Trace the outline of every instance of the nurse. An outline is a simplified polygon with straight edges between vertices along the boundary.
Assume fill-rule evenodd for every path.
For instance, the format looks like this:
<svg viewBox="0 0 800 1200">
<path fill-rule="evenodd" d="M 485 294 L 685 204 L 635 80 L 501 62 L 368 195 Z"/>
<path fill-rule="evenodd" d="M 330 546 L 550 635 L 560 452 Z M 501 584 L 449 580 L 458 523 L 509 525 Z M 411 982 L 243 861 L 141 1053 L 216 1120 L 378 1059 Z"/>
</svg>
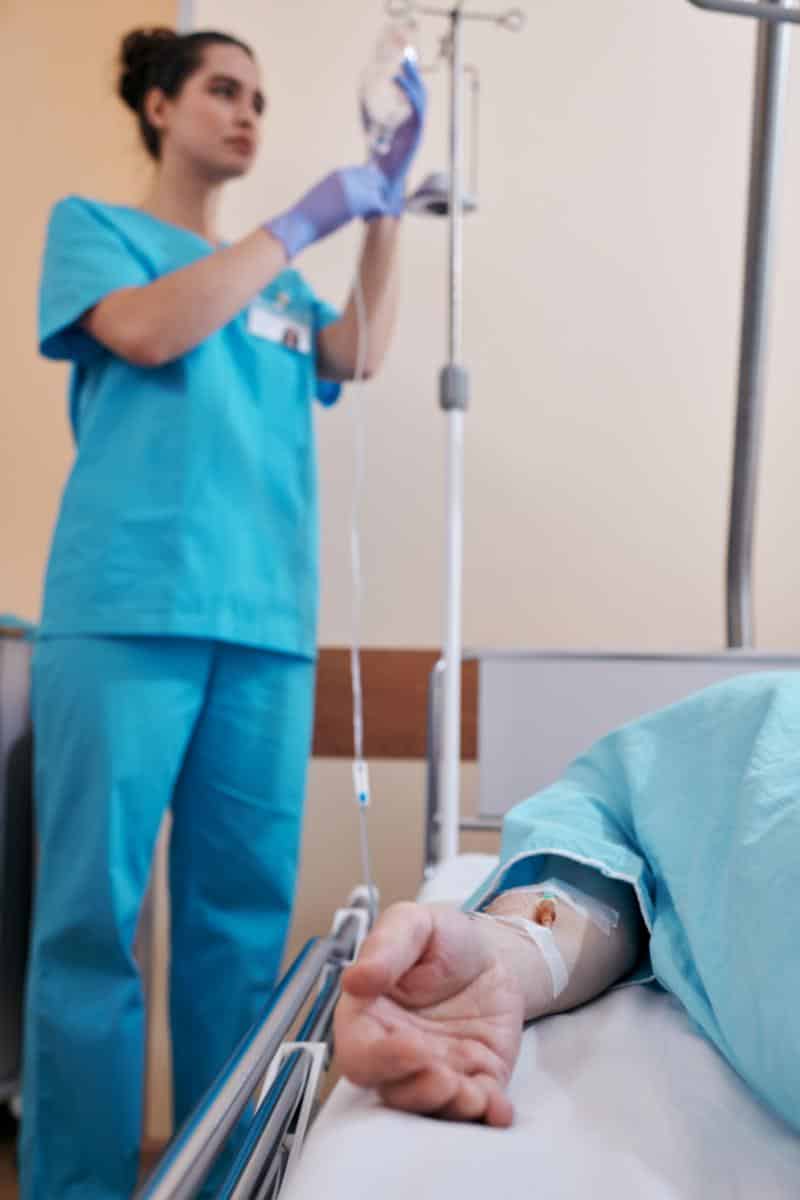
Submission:
<svg viewBox="0 0 800 1200">
<path fill-rule="evenodd" d="M 288 264 L 307 246 L 357 218 L 367 222 L 359 264 L 368 328 L 366 373 L 379 367 L 394 325 L 397 235 L 407 173 L 421 135 L 426 100 L 419 75 L 407 64 L 400 79 L 413 110 L 383 155 L 327 176 L 290 208 L 230 245 L 218 238 L 217 213 L 222 185 L 247 173 L 257 150 L 266 101 L 256 60 L 247 45 L 215 31 L 181 35 L 161 29 L 131 33 L 123 42 L 119 86 L 156 168 L 143 202 L 125 207 L 74 196 L 55 205 L 48 232 L 40 294 L 41 353 L 73 362 L 69 409 L 78 452 L 64 492 L 50 556 L 33 670 L 39 881 L 28 986 L 21 1165 L 23 1200 L 124 1200 L 136 1185 L 142 1119 L 145 1017 L 133 943 L 159 825 L 172 809 L 170 1013 L 173 1039 L 175 1120 L 180 1124 L 268 1000 L 282 956 L 294 892 L 312 714 L 317 606 L 317 488 L 311 411 L 314 399 L 330 405 L 357 367 L 358 329 L 353 296 L 340 316 Z"/>
</svg>

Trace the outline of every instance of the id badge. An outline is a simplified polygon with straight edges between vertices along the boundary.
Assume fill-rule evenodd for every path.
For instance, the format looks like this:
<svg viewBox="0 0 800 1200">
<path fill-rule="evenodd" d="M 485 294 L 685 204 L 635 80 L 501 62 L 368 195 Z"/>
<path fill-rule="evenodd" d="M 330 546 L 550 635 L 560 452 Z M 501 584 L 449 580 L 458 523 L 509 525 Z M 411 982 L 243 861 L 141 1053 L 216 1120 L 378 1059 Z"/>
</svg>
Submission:
<svg viewBox="0 0 800 1200">
<path fill-rule="evenodd" d="M 309 324 L 294 316 L 277 310 L 260 298 L 256 298 L 249 307 L 247 317 L 247 328 L 249 333 L 256 337 L 275 343 L 304 354 L 311 354 L 311 330 Z"/>
</svg>

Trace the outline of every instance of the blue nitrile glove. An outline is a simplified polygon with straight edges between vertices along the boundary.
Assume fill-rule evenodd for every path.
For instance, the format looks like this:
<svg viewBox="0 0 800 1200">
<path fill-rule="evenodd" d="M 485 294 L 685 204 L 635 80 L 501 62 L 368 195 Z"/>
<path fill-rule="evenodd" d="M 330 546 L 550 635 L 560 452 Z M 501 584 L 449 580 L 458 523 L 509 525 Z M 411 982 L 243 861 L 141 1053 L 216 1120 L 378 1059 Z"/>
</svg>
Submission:
<svg viewBox="0 0 800 1200">
<path fill-rule="evenodd" d="M 405 190 L 406 178 L 420 141 L 424 126 L 427 103 L 427 91 L 416 63 L 405 57 L 400 73 L 393 80 L 406 93 L 413 111 L 394 133 L 388 149 L 382 153 L 373 152 L 370 161 L 380 170 L 386 181 L 386 210 L 388 215 L 399 216 L 403 211 L 405 203 Z"/>
<path fill-rule="evenodd" d="M 363 166 L 348 167 L 332 172 L 310 190 L 289 210 L 265 223 L 263 227 L 283 243 L 290 260 L 311 244 L 325 237 L 355 218 L 369 219 L 387 214 L 386 177 L 375 163 L 369 163 Z"/>
</svg>

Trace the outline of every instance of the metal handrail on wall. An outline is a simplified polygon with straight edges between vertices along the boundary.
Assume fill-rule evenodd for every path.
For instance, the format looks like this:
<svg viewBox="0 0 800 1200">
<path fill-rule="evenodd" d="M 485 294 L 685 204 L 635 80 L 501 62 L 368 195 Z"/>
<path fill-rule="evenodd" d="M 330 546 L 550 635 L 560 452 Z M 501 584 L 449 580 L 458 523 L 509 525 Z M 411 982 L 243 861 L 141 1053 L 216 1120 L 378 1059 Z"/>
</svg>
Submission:
<svg viewBox="0 0 800 1200">
<path fill-rule="evenodd" d="M 427 702 L 427 731 L 425 809 L 423 836 L 423 879 L 429 879 L 442 859 L 441 846 L 441 834 L 444 818 L 441 810 L 439 782 L 442 750 L 443 690 L 445 664 L 443 659 L 439 659 L 429 674 Z M 459 832 L 500 833 L 503 821 L 498 817 L 469 817 L 459 814 L 458 825 Z M 462 656 L 462 662 L 479 661 L 480 655 L 467 649 Z"/>
<path fill-rule="evenodd" d="M 754 643 L 751 576 L 763 401 L 775 202 L 788 69 L 789 26 L 800 23 L 800 11 L 788 0 L 689 0 L 695 7 L 709 11 L 753 18 L 759 22 L 756 52 L 745 263 L 741 317 L 736 420 L 730 500 L 726 581 L 727 617 L 727 643 L 730 648 L 751 647 Z"/>
<path fill-rule="evenodd" d="M 732 15 L 746 16 L 775 24 L 790 23 L 800 24 L 800 10 L 783 8 L 773 0 L 688 0 L 691 4 L 701 9 Z"/>
</svg>

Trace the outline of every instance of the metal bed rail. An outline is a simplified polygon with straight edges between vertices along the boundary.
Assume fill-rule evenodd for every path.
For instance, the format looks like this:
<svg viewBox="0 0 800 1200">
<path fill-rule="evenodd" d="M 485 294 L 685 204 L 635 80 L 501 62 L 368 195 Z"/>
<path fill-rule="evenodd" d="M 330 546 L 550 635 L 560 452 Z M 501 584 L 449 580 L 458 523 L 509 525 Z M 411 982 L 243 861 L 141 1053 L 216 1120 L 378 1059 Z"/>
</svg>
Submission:
<svg viewBox="0 0 800 1200">
<path fill-rule="evenodd" d="M 346 907 L 336 912 L 329 935 L 309 941 L 282 978 L 265 1016 L 247 1034 L 197 1108 L 171 1142 L 159 1164 L 136 1193 L 135 1200 L 189 1200 L 197 1194 L 234 1129 L 244 1120 L 248 1122 L 243 1144 L 218 1195 L 243 1200 L 266 1200 L 275 1195 L 303 1138 L 315 1104 L 320 1075 L 330 1058 L 333 1012 L 339 995 L 341 971 L 354 960 L 370 923 L 370 897 L 361 886 L 351 894 Z M 295 1042 L 284 1044 L 284 1040 L 311 1002 Z"/>
<path fill-rule="evenodd" d="M 442 727 L 443 717 L 445 660 L 441 657 L 432 669 L 429 678 L 427 706 L 427 748 L 425 804 L 425 812 L 423 836 L 423 879 L 429 879 L 442 859 L 442 842 L 441 833 L 444 821 L 440 800 L 440 786 L 441 757 L 443 750 Z M 458 828 L 459 832 L 482 832 L 499 833 L 502 828 L 502 818 L 492 816 L 465 816 L 459 813 Z M 464 651 L 461 662 L 480 660 L 480 652 Z"/>
<path fill-rule="evenodd" d="M 220 1200 L 255 1200 L 274 1196 L 280 1188 L 287 1171 L 301 1147 L 312 1107 L 316 1104 L 320 1073 L 328 1063 L 334 1011 L 340 991 L 337 972 L 322 981 L 317 998 L 294 1042 L 284 1044 L 272 1064 L 274 1070 L 263 1086 L 261 1099 L 240 1151 L 218 1196 Z"/>
</svg>

